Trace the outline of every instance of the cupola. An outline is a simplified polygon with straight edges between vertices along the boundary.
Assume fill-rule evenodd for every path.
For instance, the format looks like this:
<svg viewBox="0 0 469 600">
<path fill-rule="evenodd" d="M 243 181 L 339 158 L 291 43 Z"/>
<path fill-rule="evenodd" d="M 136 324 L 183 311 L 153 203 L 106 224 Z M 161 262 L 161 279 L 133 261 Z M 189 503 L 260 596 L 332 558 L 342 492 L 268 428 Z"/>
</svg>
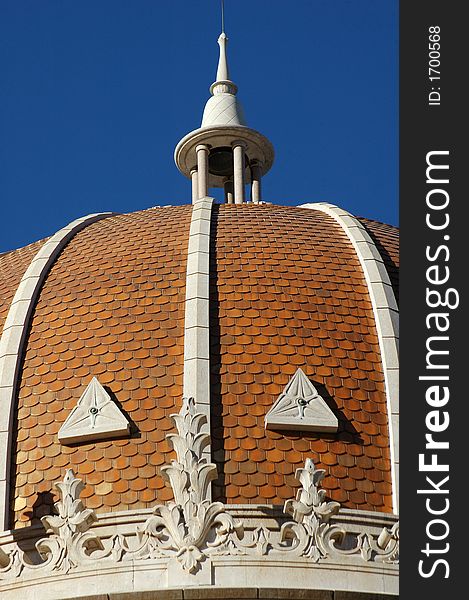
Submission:
<svg viewBox="0 0 469 600">
<path fill-rule="evenodd" d="M 178 168 L 184 175 L 192 180 L 192 203 L 209 195 L 209 188 L 225 188 L 225 202 L 239 204 L 247 202 L 259 203 L 262 199 L 261 190 L 261 179 L 271 168 L 274 158 L 274 150 L 272 144 L 264 135 L 247 126 L 242 107 L 237 97 L 238 88 L 230 78 L 227 56 L 227 46 L 228 38 L 223 30 L 218 39 L 220 51 L 216 80 L 210 87 L 211 96 L 206 103 L 200 127 L 184 136 L 175 149 L 175 161 Z M 250 195 L 246 194 L 246 185 L 250 185 Z"/>
</svg>

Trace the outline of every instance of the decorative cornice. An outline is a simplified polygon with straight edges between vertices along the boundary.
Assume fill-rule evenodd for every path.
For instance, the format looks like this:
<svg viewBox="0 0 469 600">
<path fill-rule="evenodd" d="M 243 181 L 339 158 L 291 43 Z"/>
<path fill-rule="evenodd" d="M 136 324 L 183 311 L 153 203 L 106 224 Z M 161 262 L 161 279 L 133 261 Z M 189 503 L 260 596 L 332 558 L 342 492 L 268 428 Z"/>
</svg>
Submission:
<svg viewBox="0 0 469 600">
<path fill-rule="evenodd" d="M 58 515 L 42 517 L 42 521 L 50 535 L 39 540 L 35 547 L 44 561 L 34 564 L 25 552 L 15 542 L 8 552 L 0 549 L 0 580 L 16 580 L 20 575 L 28 579 L 41 574 L 65 573 L 88 566 L 117 565 L 121 562 L 162 561 L 167 564 L 175 558 L 187 574 L 197 575 L 204 561 L 224 557 L 256 557 L 265 561 L 298 560 L 306 561 L 305 565 L 328 561 L 335 563 L 352 558 L 357 569 L 357 562 L 397 564 L 399 548 L 399 526 L 397 522 L 390 529 L 385 527 L 377 535 L 367 531 L 352 534 L 344 526 L 333 523 L 340 510 L 339 503 L 325 501 L 325 491 L 319 487 L 326 471 L 318 470 L 309 458 L 304 468 L 296 471 L 301 484 L 296 499 L 285 502 L 285 512 L 293 520 L 284 522 L 280 529 L 262 525 L 245 527 L 228 512 L 228 507 L 219 502 L 211 502 L 208 493 L 208 482 L 216 476 L 217 467 L 202 457 L 204 447 L 209 443 L 209 435 L 202 431 L 206 416 L 198 412 L 192 398 L 184 398 L 180 413 L 172 416 L 178 432 L 167 436 L 176 451 L 177 459 L 162 469 L 169 481 L 174 493 L 174 500 L 165 505 L 157 505 L 142 526 L 136 526 L 132 538 L 116 533 L 105 540 L 89 529 L 96 520 L 95 511 L 85 508 L 79 498 L 83 485 L 69 469 L 63 481 L 57 485 L 62 499 L 55 505 Z"/>
</svg>

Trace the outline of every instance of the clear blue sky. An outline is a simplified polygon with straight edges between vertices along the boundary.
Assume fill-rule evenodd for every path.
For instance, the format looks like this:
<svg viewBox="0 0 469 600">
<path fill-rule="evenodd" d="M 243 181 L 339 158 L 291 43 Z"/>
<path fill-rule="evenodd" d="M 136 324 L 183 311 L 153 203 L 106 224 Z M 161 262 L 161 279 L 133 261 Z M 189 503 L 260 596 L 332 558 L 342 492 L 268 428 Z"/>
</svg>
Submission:
<svg viewBox="0 0 469 600">
<path fill-rule="evenodd" d="M 220 21 L 219 0 L 0 0 L 0 252 L 16 248 L 50 235 L 79 216 L 102 211 L 130 212 L 161 204 L 190 203 L 190 183 L 177 170 L 173 161 L 173 148 L 183 135 L 199 126 L 202 113 L 216 70 Z M 271 172 L 264 178 L 264 200 L 294 205 L 326 200 L 357 214 L 397 225 L 398 189 L 398 0 L 225 0 L 231 76 L 237 84 L 249 125 L 265 134 L 273 142 L 277 156 Z"/>
</svg>

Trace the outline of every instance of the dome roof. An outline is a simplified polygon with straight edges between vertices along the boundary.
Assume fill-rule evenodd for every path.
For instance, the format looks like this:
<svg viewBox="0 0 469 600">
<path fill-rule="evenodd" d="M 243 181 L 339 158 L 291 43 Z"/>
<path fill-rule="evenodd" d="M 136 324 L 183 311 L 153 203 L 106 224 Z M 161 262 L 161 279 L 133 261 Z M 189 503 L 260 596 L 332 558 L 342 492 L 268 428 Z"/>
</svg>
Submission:
<svg viewBox="0 0 469 600">
<path fill-rule="evenodd" d="M 214 204 L 210 230 L 209 326 L 211 454 L 219 475 L 212 485 L 212 499 L 231 504 L 280 504 L 295 496 L 298 483 L 294 476 L 309 457 L 329 474 L 322 483 L 328 497 L 346 508 L 386 512 L 392 512 L 391 448 L 385 376 L 377 322 L 367 280 L 355 247 L 336 219 L 322 210 L 287 206 Z M 10 526 L 21 527 L 51 512 L 54 484 L 69 466 L 88 486 L 82 494 L 87 506 L 98 513 L 150 507 L 172 499 L 172 489 L 162 476 L 161 467 L 176 457 L 166 435 L 175 429 L 169 415 L 180 411 L 183 393 L 185 300 L 192 206 L 155 208 L 126 215 L 111 215 L 86 225 L 67 242 L 49 269 L 33 307 L 16 385 L 15 433 L 11 439 Z M 130 422 L 130 433 L 113 439 L 65 445 L 58 438 L 59 430 L 94 376 Z M 300 367 L 338 420 L 337 433 L 266 429 L 265 416 Z M 0 332 L 22 276 L 46 240 L 0 256 Z M 366 219 L 359 220 L 377 247 L 397 296 L 398 229 Z"/>
<path fill-rule="evenodd" d="M 274 160 L 274 147 L 264 135 L 247 126 L 228 69 L 223 3 L 218 70 L 203 116 L 202 126 L 182 137 L 175 149 L 176 166 L 191 180 L 192 205 L 159 207 L 124 215 L 101 213 L 78 218 L 49 238 L 0 257 L 0 591 L 5 600 L 16 600 L 26 592 L 38 600 L 160 597 L 199 598 L 266 598 L 344 597 L 371 600 L 378 594 L 397 594 L 399 549 L 398 494 L 398 385 L 397 228 L 354 216 L 328 203 L 281 206 L 263 203 L 261 182 Z M 225 204 L 216 204 L 209 189 L 223 187 Z"/>
</svg>

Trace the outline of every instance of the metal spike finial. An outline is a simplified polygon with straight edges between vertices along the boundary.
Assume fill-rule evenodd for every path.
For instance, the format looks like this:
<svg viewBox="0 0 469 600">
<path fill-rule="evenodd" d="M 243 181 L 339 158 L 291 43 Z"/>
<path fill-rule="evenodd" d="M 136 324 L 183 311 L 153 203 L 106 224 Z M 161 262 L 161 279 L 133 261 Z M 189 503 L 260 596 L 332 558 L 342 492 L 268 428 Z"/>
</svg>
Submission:
<svg viewBox="0 0 469 600">
<path fill-rule="evenodd" d="M 224 24 L 225 26 L 224 13 L 224 0 L 221 0 L 221 32 L 224 33 L 225 33 L 225 29 Z"/>
</svg>

